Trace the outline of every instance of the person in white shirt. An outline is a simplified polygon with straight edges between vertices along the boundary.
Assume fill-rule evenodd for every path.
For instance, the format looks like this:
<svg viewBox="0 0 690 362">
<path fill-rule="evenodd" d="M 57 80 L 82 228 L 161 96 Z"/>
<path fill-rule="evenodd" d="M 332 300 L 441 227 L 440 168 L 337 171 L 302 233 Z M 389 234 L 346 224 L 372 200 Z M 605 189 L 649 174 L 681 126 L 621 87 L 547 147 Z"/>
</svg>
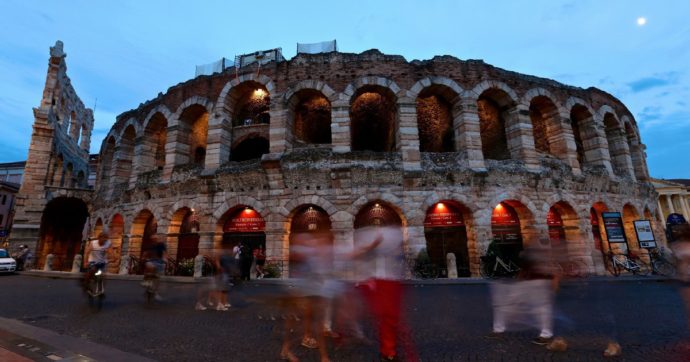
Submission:
<svg viewBox="0 0 690 362">
<path fill-rule="evenodd" d="M 88 269 L 85 275 L 84 286 L 87 286 L 91 278 L 99 270 L 105 271 L 107 263 L 107 252 L 111 245 L 108 234 L 103 232 L 99 234 L 98 238 L 92 240 L 87 244 L 88 264 Z"/>
</svg>

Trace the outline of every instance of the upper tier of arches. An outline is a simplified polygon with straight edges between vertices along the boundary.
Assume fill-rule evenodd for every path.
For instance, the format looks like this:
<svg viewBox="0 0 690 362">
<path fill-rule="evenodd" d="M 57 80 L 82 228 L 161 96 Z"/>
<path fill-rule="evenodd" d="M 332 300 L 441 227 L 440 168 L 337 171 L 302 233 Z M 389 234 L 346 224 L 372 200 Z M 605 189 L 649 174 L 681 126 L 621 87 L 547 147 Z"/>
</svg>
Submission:
<svg viewBox="0 0 690 362">
<path fill-rule="evenodd" d="M 591 91 L 564 92 L 535 85 L 510 85 L 497 79 L 485 80 L 465 89 L 451 78 L 440 76 L 424 76 L 408 88 L 401 87 L 392 79 L 380 76 L 357 77 L 339 91 L 323 80 L 301 80 L 288 83 L 280 90 L 269 76 L 252 73 L 237 76 L 226 83 L 216 97 L 189 96 L 173 111 L 161 101 L 144 115 L 119 120 L 104 140 L 101 150 L 98 182 L 100 189 L 133 188 L 140 178 L 155 175 L 161 182 L 169 182 L 174 168 L 185 167 L 214 170 L 227 163 L 259 159 L 267 153 L 280 154 L 301 148 L 327 148 L 337 152 L 400 152 L 406 164 L 419 165 L 423 153 L 458 153 L 466 166 L 478 170 L 490 168 L 496 161 L 511 160 L 523 162 L 528 169 L 539 169 L 544 159 L 559 160 L 578 175 L 590 168 L 604 169 L 613 177 L 644 181 L 648 180 L 645 151 L 633 116 L 615 99 L 610 96 L 610 104 L 601 104 L 601 95 L 596 102 L 579 96 Z"/>
</svg>

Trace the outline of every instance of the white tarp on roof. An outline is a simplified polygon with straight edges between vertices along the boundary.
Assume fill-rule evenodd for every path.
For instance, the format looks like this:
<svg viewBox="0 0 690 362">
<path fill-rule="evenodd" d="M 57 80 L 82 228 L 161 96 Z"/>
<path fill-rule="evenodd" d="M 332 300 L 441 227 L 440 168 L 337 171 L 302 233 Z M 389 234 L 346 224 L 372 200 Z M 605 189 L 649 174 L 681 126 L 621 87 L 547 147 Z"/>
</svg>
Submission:
<svg viewBox="0 0 690 362">
<path fill-rule="evenodd" d="M 310 44 L 302 43 L 297 43 L 297 54 L 303 53 L 310 54 L 326 53 L 331 52 L 337 51 L 337 47 L 336 40 L 331 41 L 327 41 L 316 43 L 308 43 Z"/>
<path fill-rule="evenodd" d="M 196 65 L 195 77 L 202 75 L 211 75 L 215 73 L 219 73 L 228 68 L 232 67 L 235 64 L 229 59 L 225 58 L 221 58 L 221 59 L 215 62 L 202 65 Z"/>
</svg>

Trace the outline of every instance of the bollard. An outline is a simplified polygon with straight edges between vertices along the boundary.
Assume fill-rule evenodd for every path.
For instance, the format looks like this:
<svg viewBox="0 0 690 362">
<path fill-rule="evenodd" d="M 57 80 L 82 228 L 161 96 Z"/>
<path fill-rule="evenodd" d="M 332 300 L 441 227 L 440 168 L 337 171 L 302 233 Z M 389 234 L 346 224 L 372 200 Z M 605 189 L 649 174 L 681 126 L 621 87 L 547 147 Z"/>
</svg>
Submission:
<svg viewBox="0 0 690 362">
<path fill-rule="evenodd" d="M 81 267 L 83 258 L 82 255 L 78 255 L 80 254 L 76 255 L 75 255 L 72 266 L 71 272 L 74 273 L 78 273 L 81 271 Z"/>
<path fill-rule="evenodd" d="M 129 273 L 128 269 L 131 261 L 131 259 L 129 255 L 125 255 L 125 256 L 121 258 L 121 262 L 119 268 L 118 274 L 123 275 L 125 275 Z"/>
<path fill-rule="evenodd" d="M 199 278 L 203 276 L 203 271 L 204 257 L 201 255 L 197 255 L 194 259 L 194 272 L 193 277 L 195 278 Z"/>
<path fill-rule="evenodd" d="M 458 277 L 457 267 L 456 262 L 456 258 L 454 253 L 448 253 L 446 259 L 447 257 L 447 275 L 448 279 L 457 279 Z"/>
<path fill-rule="evenodd" d="M 44 266 L 44 271 L 52 271 L 53 269 L 53 262 L 54 256 L 53 254 L 50 254 L 46 255 L 46 260 Z"/>
</svg>

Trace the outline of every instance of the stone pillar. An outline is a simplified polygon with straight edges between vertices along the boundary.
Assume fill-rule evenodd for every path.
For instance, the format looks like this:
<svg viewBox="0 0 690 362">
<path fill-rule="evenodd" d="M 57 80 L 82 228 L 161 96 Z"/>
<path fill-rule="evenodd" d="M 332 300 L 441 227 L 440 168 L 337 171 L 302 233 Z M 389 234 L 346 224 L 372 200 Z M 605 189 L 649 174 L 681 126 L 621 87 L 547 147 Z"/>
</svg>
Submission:
<svg viewBox="0 0 690 362">
<path fill-rule="evenodd" d="M 120 262 L 118 274 L 123 275 L 127 275 L 129 272 L 129 266 L 131 262 L 131 258 L 129 255 L 125 255 L 121 258 L 121 262 Z"/>
<path fill-rule="evenodd" d="M 477 110 L 477 104 L 475 99 L 471 98 L 462 98 L 458 112 L 453 121 L 456 145 L 456 151 L 464 155 L 463 160 L 464 164 L 462 166 L 468 167 L 476 171 L 486 171 L 482 148 L 480 129 L 480 119 Z"/>
<path fill-rule="evenodd" d="M 193 277 L 196 278 L 201 278 L 203 275 L 203 271 L 204 259 L 203 255 L 197 255 L 194 259 L 194 270 Z"/>
<path fill-rule="evenodd" d="M 456 258 L 454 253 L 448 253 L 446 257 L 447 263 L 447 275 L 448 279 L 457 279 L 458 277 L 456 261 Z"/>
<path fill-rule="evenodd" d="M 354 250 L 353 219 L 352 215 L 345 211 L 339 211 L 332 215 L 331 216 L 331 229 L 334 239 L 334 248 L 341 250 Z M 354 279 L 356 276 L 356 269 L 351 261 L 339 259 L 340 260 L 336 260 L 335 270 L 341 271 L 345 271 L 343 275 L 338 275 L 338 277 L 346 279 Z"/>
<path fill-rule="evenodd" d="M 549 134 L 548 141 L 552 152 L 556 155 L 563 161 L 570 166 L 574 174 L 577 175 L 581 174 L 581 166 L 577 157 L 577 148 L 569 116 L 566 114 L 555 113 L 551 116 L 553 117 L 551 124 L 547 126 L 548 134 Z M 557 129 L 551 130 L 552 127 Z"/>
<path fill-rule="evenodd" d="M 215 170 L 223 164 L 229 161 L 230 157 L 230 146 L 232 143 L 232 123 L 223 116 L 225 115 L 214 114 L 212 118 L 209 119 L 209 126 L 207 140 L 207 151 L 205 161 L 205 170 Z M 271 115 L 271 122 L 273 122 L 273 118 Z"/>
<path fill-rule="evenodd" d="M 400 98 L 397 105 L 399 121 L 396 133 L 397 133 L 397 149 L 402 153 L 403 169 L 407 171 L 417 171 L 421 170 L 421 158 L 417 120 L 416 107 L 415 101 L 407 98 Z"/>
<path fill-rule="evenodd" d="M 609 131 L 608 144 L 610 154 L 614 167 L 618 169 L 619 175 L 626 178 L 630 178 L 634 179 L 635 177 L 634 173 L 626 136 L 623 130 L 620 129 L 617 129 Z"/>
<path fill-rule="evenodd" d="M 506 124 L 506 136 L 509 150 L 512 159 L 523 161 L 528 170 L 539 170 L 541 166 L 539 160 L 535 147 L 534 140 L 533 130 L 529 114 L 529 108 L 523 105 L 518 105 L 504 112 L 504 117 Z"/>
<path fill-rule="evenodd" d="M 47 254 L 46 257 L 44 266 L 43 270 L 46 271 L 51 271 L 53 270 L 53 266 L 54 254 Z"/>
<path fill-rule="evenodd" d="M 607 146 L 607 140 L 603 125 L 599 122 L 595 121 L 594 117 L 590 117 L 581 121 L 581 128 L 583 147 L 586 163 L 592 166 L 597 166 L 605 168 L 608 171 L 609 175 L 613 175 L 613 168 L 612 168 L 610 155 Z"/>
<path fill-rule="evenodd" d="M 286 151 L 287 141 L 287 134 L 286 123 L 288 115 L 288 110 L 283 107 L 282 103 L 278 101 L 276 96 L 276 99 L 271 101 L 270 120 L 269 135 L 270 153 L 282 153 Z M 293 130 L 289 130 L 290 133 Z"/>
<path fill-rule="evenodd" d="M 78 254 L 76 255 L 75 256 L 72 265 L 71 273 L 78 273 L 81 271 L 81 267 L 83 259 L 82 255 Z"/>
<path fill-rule="evenodd" d="M 200 237 L 198 246 L 199 250 L 198 255 L 205 255 L 213 257 L 215 253 L 213 240 L 214 242 L 215 233 L 213 232 L 203 231 L 205 232 L 199 232 Z"/>
<path fill-rule="evenodd" d="M 153 152 L 146 147 L 146 134 L 144 131 L 144 136 L 136 137 L 133 153 L 132 163 L 130 168 L 129 187 L 130 189 L 135 187 L 139 175 L 147 170 L 155 169 L 155 148 Z"/>
<path fill-rule="evenodd" d="M 672 195 L 667 194 L 663 196 L 665 196 L 666 200 L 668 206 L 669 214 L 675 213 L 676 212 L 672 201 Z"/>
<path fill-rule="evenodd" d="M 331 130 L 333 151 L 339 153 L 346 153 L 351 151 L 351 136 L 349 111 L 350 107 L 349 101 L 345 99 L 339 99 L 331 103 Z"/>
<path fill-rule="evenodd" d="M 663 213 L 663 210 L 660 201 L 661 194 L 657 200 L 657 212 L 661 221 L 662 227 L 664 229 L 666 228 L 665 223 L 666 218 Z"/>
<path fill-rule="evenodd" d="M 282 220 L 282 215 L 275 213 L 270 213 L 267 218 L 264 214 L 266 221 L 265 235 L 266 233 L 266 252 L 267 262 L 276 263 L 281 266 L 281 278 L 285 279 L 289 277 L 289 249 L 288 236 L 284 229 L 285 221 Z"/>
<path fill-rule="evenodd" d="M 181 136 L 182 131 L 179 125 L 174 125 L 167 128 L 167 138 L 165 147 L 166 159 L 162 177 L 162 182 L 166 183 L 170 181 L 174 167 L 178 165 L 186 164 L 190 162 L 189 156 L 184 147 L 178 140 Z"/>
</svg>

